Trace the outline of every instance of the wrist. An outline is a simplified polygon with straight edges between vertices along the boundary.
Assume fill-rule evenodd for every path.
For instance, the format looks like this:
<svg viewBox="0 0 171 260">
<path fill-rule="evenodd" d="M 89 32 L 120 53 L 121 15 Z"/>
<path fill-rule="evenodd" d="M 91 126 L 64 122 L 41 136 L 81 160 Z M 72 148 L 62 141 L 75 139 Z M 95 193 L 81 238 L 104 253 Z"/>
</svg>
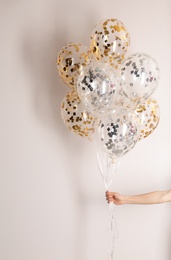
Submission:
<svg viewBox="0 0 171 260">
<path fill-rule="evenodd" d="M 131 196 L 123 196 L 123 201 L 122 199 L 123 204 L 131 204 Z"/>
<path fill-rule="evenodd" d="M 133 194 L 132 196 L 125 196 L 124 201 L 125 204 L 136 204 L 136 198 Z"/>
</svg>

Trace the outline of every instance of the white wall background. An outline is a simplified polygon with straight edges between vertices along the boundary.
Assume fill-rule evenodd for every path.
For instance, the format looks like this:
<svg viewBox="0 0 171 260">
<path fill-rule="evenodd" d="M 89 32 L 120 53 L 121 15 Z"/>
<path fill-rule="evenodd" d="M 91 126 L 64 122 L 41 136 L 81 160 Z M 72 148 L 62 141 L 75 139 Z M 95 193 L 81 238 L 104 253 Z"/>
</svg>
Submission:
<svg viewBox="0 0 171 260">
<path fill-rule="evenodd" d="M 158 100 L 161 110 L 161 120 L 159 126 L 152 135 L 138 144 L 122 161 L 116 180 L 112 185 L 111 189 L 124 194 L 134 194 L 171 188 L 171 85 L 170 81 L 171 55 L 171 0 L 117 0 L 88 0 L 84 1 L 78 0 L 67 1 L 51 0 L 12 0 L 0 0 L 0 66 L 0 189 L 0 260 L 102 260 L 107 259 L 107 251 L 104 238 L 108 217 L 108 207 L 105 201 L 103 184 L 97 166 L 94 145 L 85 140 L 71 133 L 63 123 L 60 114 L 60 104 L 69 89 L 58 76 L 56 70 L 56 55 L 63 46 L 70 42 L 79 42 L 89 46 L 89 36 L 95 24 L 104 18 L 117 18 L 124 22 L 131 36 L 131 53 L 138 51 L 148 53 L 158 61 L 161 72 L 160 86 L 154 96 Z M 117 260 L 171 260 L 171 204 L 167 204 L 150 206 L 126 205 L 117 207 L 117 222 L 119 233 Z"/>
</svg>

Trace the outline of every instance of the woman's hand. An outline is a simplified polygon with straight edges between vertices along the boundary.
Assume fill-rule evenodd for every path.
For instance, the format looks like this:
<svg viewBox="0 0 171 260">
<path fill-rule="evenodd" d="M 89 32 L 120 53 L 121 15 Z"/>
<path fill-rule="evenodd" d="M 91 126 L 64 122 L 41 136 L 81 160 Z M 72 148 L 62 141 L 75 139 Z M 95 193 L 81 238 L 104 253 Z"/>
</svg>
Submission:
<svg viewBox="0 0 171 260">
<path fill-rule="evenodd" d="M 116 205 L 121 205 L 125 204 L 124 200 L 125 196 L 121 195 L 118 193 L 114 192 L 106 191 L 106 199 L 108 203 L 112 202 Z"/>
<path fill-rule="evenodd" d="M 115 192 L 111 192 L 107 191 L 106 194 L 106 199 L 108 203 L 112 202 L 117 205 L 130 204 L 142 204 L 140 205 L 147 204 L 156 204 L 168 202 L 171 202 L 171 190 L 166 190 L 164 191 L 156 191 L 148 193 L 136 195 L 125 196 Z"/>
</svg>

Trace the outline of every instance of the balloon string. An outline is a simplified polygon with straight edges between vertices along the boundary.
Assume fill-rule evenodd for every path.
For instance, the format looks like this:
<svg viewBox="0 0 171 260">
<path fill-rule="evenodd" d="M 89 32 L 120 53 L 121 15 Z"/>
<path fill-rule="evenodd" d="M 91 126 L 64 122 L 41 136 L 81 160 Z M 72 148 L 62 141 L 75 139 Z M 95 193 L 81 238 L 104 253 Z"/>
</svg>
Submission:
<svg viewBox="0 0 171 260">
<path fill-rule="evenodd" d="M 116 206 L 112 203 L 110 203 L 109 206 L 109 212 L 108 229 L 109 238 L 108 255 L 108 260 L 113 260 L 114 258 L 114 254 L 116 246 L 117 248 L 118 232 L 116 218 Z"/>
<path fill-rule="evenodd" d="M 104 182 L 106 190 L 109 190 L 109 188 L 115 176 L 114 175 L 117 171 L 120 165 L 121 159 L 122 158 L 118 159 L 117 158 L 117 162 L 114 162 L 116 163 L 115 168 L 113 173 L 113 177 L 109 180 L 108 179 L 106 183 L 105 184 Z M 107 167 L 107 171 L 108 170 L 112 163 L 114 163 L 112 160 L 108 163 Z M 108 175 L 108 171 L 107 174 L 107 178 L 109 174 Z"/>
<path fill-rule="evenodd" d="M 113 159 L 107 154 L 103 151 L 99 145 L 99 143 L 96 135 L 95 142 L 96 148 L 97 162 L 98 168 L 104 183 L 105 189 L 106 190 L 108 191 L 111 184 L 120 165 L 121 159 L 122 158 L 117 159 Z M 116 246 L 117 246 L 118 233 L 116 221 L 116 207 L 113 203 L 109 203 L 109 213 L 107 230 L 108 252 L 108 260 L 113 260 L 114 255 Z"/>
</svg>

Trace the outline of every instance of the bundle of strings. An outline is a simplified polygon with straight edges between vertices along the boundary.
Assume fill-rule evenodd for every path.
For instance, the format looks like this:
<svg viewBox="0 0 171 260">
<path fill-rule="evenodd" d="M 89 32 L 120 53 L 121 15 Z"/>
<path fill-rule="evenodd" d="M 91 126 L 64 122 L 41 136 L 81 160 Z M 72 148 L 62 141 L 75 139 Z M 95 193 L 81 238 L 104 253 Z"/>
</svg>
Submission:
<svg viewBox="0 0 171 260">
<path fill-rule="evenodd" d="M 120 164 L 121 159 L 114 160 L 114 159 L 110 157 L 103 151 L 99 145 L 97 138 L 96 141 L 96 152 L 97 156 L 98 168 L 102 177 L 106 191 L 108 191 L 111 184 L 115 176 Z M 113 202 L 109 203 L 109 210 L 108 229 L 108 260 L 113 260 L 114 258 L 115 248 L 117 247 L 118 233 L 116 217 L 116 207 Z"/>
<path fill-rule="evenodd" d="M 108 233 L 109 237 L 108 242 L 109 242 L 108 249 L 108 260 L 113 260 L 114 258 L 115 249 L 117 246 L 118 234 L 117 223 L 116 219 L 117 219 L 116 213 L 117 214 L 116 210 L 116 206 L 112 203 L 110 203 L 109 206 L 109 212 L 108 229 Z"/>
</svg>

